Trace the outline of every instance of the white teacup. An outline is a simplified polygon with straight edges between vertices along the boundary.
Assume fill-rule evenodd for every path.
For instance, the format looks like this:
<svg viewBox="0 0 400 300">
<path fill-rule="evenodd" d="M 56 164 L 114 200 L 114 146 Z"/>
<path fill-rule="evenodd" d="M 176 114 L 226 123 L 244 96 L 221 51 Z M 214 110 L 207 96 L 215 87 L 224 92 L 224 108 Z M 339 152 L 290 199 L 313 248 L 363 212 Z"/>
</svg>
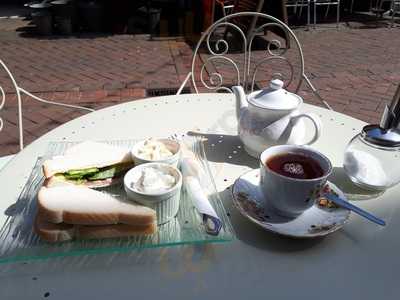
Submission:
<svg viewBox="0 0 400 300">
<path fill-rule="evenodd" d="M 299 215 L 312 206 L 320 194 L 322 189 L 325 185 L 328 177 L 332 171 L 332 167 L 331 163 L 327 157 L 321 153 L 307 146 L 288 145 L 272 146 L 261 153 L 260 160 L 260 184 L 268 205 L 275 209 L 278 214 L 285 216 L 294 217 Z M 277 155 L 282 155 L 287 153 L 294 154 L 300 154 L 309 157 L 319 164 L 322 170 L 322 176 L 310 179 L 300 179 L 282 175 L 270 169 L 266 162 Z"/>
</svg>

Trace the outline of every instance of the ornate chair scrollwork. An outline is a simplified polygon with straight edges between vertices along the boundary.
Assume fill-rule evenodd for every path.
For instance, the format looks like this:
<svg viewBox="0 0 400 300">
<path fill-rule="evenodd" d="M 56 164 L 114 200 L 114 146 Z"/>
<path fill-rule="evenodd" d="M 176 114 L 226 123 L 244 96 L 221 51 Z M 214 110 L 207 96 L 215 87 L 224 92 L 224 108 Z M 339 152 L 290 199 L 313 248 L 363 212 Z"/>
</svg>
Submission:
<svg viewBox="0 0 400 300">
<path fill-rule="evenodd" d="M 252 12 L 242 12 L 229 15 L 218 20 L 205 31 L 198 42 L 193 54 L 191 69 L 177 93 L 178 95 L 191 78 L 192 89 L 197 93 L 205 91 L 212 92 L 232 92 L 231 87 L 235 85 L 242 85 L 247 93 L 267 85 L 271 79 L 278 78 L 285 82 L 285 88 L 297 93 L 304 81 L 325 107 L 331 109 L 328 103 L 323 100 L 305 73 L 303 52 L 299 41 L 295 34 L 285 23 L 274 17 L 262 13 Z M 247 21 L 242 20 L 247 17 Z"/>
<path fill-rule="evenodd" d="M 17 100 L 18 112 L 18 118 L 19 142 L 19 147 L 21 151 L 24 147 L 23 130 L 22 101 L 21 94 L 24 94 L 39 102 L 47 104 L 60 106 L 64 107 L 69 108 L 79 109 L 91 112 L 95 110 L 85 107 L 74 105 L 50 101 L 43 99 L 27 91 L 18 85 L 14 77 L 9 69 L 4 62 L 0 59 L 0 66 L 6 73 L 10 79 L 16 95 Z M 0 113 L 5 104 L 6 97 L 6 93 L 4 89 L 0 86 Z M 0 115 L 0 133 L 5 125 L 3 120 Z M 10 156 L 6 156 L 10 158 Z"/>
</svg>

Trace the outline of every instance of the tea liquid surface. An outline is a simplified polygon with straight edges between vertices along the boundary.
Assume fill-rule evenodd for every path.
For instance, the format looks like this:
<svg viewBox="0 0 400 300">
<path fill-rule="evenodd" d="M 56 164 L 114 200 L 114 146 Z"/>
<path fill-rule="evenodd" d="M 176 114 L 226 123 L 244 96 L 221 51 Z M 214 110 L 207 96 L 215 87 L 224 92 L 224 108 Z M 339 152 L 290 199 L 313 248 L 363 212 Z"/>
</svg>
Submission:
<svg viewBox="0 0 400 300">
<path fill-rule="evenodd" d="M 296 153 L 283 153 L 271 157 L 265 162 L 269 169 L 281 175 L 292 178 L 301 179 L 312 179 L 322 177 L 324 174 L 323 170 L 319 163 L 314 159 L 308 156 L 302 154 Z"/>
</svg>

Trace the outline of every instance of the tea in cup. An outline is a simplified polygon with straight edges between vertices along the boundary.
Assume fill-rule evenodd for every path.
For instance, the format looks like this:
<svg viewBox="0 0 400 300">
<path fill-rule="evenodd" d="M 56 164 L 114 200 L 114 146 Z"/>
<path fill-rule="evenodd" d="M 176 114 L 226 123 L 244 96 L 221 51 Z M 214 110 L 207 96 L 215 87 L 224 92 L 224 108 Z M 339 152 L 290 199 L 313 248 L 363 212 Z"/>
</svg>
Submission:
<svg viewBox="0 0 400 300">
<path fill-rule="evenodd" d="M 327 157 L 321 153 L 307 146 L 287 145 L 273 146 L 262 152 L 260 159 L 260 174 L 261 178 L 260 183 L 262 191 L 268 204 L 280 215 L 292 217 L 298 216 L 313 205 L 315 201 L 319 197 L 328 177 L 332 171 L 332 167 L 331 163 Z"/>
</svg>

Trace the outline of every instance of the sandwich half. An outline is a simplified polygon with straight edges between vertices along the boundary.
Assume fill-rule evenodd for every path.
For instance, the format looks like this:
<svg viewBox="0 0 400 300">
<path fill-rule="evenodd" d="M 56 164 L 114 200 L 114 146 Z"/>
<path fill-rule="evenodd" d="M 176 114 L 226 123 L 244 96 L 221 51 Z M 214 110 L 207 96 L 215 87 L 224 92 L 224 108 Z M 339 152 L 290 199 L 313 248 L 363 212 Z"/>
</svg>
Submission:
<svg viewBox="0 0 400 300">
<path fill-rule="evenodd" d="M 46 179 L 45 184 L 47 187 L 58 185 L 62 182 L 67 182 L 92 188 L 99 187 L 105 187 L 120 182 L 124 174 L 134 165 L 129 149 L 91 141 L 86 141 L 71 147 L 61 156 L 55 156 L 51 159 L 47 160 L 43 163 L 43 172 Z"/>
<path fill-rule="evenodd" d="M 84 187 L 72 185 L 47 188 L 48 187 L 41 187 L 38 194 L 38 212 L 44 221 L 51 223 L 58 224 L 63 223 L 77 225 L 86 225 L 90 226 L 97 225 L 105 225 L 124 224 L 134 226 L 145 226 L 153 224 L 156 220 L 156 212 L 152 209 L 118 197 L 114 197 L 108 194 Z"/>
</svg>

